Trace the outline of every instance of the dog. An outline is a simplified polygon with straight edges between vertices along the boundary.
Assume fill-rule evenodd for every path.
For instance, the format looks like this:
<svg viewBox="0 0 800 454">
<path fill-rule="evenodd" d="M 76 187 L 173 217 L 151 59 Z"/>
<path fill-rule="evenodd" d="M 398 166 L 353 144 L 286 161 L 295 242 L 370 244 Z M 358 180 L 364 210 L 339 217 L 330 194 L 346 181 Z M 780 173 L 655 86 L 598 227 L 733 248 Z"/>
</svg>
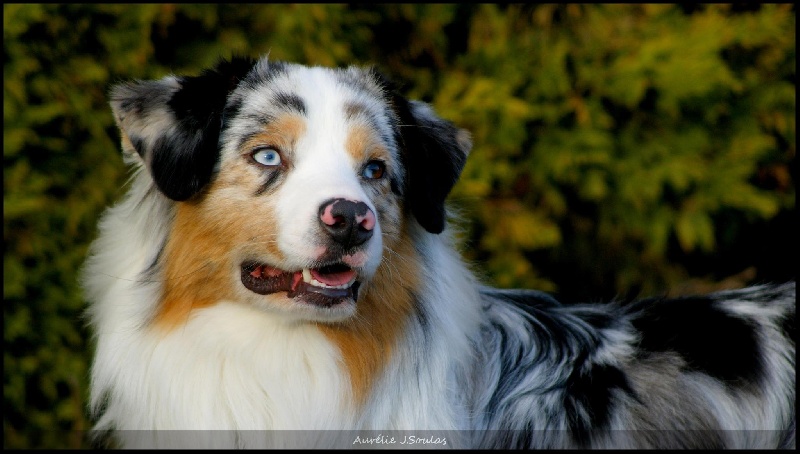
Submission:
<svg viewBox="0 0 800 454">
<path fill-rule="evenodd" d="M 109 101 L 119 129 L 124 159 L 134 169 L 126 196 L 103 215 L 83 273 L 95 349 L 91 371 L 91 409 L 97 434 L 108 435 L 114 447 L 362 447 L 575 448 L 734 448 L 795 446 L 795 283 L 770 284 L 694 297 L 647 299 L 629 303 L 562 304 L 540 291 L 494 289 L 480 284 L 456 248 L 445 204 L 471 149 L 471 135 L 438 116 L 427 103 L 406 99 L 390 81 L 373 68 L 327 68 L 236 56 L 196 75 L 121 83 L 112 88 Z"/>
</svg>

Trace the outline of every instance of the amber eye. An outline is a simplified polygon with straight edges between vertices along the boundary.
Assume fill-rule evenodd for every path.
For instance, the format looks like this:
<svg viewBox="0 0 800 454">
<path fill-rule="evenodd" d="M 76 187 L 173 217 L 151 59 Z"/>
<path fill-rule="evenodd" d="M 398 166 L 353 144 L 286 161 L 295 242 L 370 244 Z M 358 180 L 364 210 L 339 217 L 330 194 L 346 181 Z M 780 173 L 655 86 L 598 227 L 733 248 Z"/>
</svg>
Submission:
<svg viewBox="0 0 800 454">
<path fill-rule="evenodd" d="M 362 177 L 369 179 L 378 179 L 382 178 L 385 172 L 385 164 L 380 161 L 374 160 L 368 162 L 364 167 L 362 171 Z"/>
<path fill-rule="evenodd" d="M 256 150 L 251 155 L 254 161 L 260 164 L 265 166 L 272 167 L 277 166 L 281 164 L 281 156 L 279 152 L 272 148 L 264 147 Z"/>
</svg>

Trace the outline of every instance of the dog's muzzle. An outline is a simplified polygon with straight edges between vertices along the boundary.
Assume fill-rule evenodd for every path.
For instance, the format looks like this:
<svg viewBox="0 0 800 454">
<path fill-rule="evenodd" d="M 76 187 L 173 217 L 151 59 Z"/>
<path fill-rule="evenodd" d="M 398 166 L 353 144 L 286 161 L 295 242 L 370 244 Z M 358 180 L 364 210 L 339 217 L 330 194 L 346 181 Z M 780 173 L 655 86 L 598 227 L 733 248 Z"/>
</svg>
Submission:
<svg viewBox="0 0 800 454">
<path fill-rule="evenodd" d="M 364 252 L 355 251 L 372 237 L 376 224 L 375 214 L 365 203 L 336 197 L 323 203 L 319 210 L 319 222 L 324 233 L 331 240 L 326 248 L 325 255 L 317 258 L 315 264 L 307 268 L 286 270 L 255 260 L 245 260 L 241 265 L 241 280 L 243 285 L 252 292 L 262 295 L 285 292 L 287 297 L 318 307 L 328 308 L 342 304 L 354 304 L 358 297 L 358 291 L 361 284 L 358 280 L 358 269 L 364 264 L 353 257 L 364 256 Z"/>
</svg>

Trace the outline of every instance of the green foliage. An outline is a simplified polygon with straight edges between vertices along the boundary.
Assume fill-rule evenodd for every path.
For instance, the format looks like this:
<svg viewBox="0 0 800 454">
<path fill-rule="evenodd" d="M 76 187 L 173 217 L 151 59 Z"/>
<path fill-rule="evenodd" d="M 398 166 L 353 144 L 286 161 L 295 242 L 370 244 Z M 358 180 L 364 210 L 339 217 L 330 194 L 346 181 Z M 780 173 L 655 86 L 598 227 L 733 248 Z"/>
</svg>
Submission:
<svg viewBox="0 0 800 454">
<path fill-rule="evenodd" d="M 733 13 L 729 6 L 713 5 L 688 14 L 671 5 L 546 5 L 535 7 L 481 5 L 473 16 L 467 52 L 457 58 L 455 74 L 444 81 L 432 100 L 445 115 L 474 132 L 475 149 L 452 200 L 465 206 L 480 233 L 469 256 L 489 260 L 490 271 L 504 284 L 568 291 L 549 278 L 514 263 L 542 248 L 559 252 L 543 256 L 582 275 L 589 279 L 589 289 L 610 278 L 615 281 L 600 288 L 605 294 L 624 294 L 635 288 L 651 294 L 687 277 L 685 266 L 668 261 L 668 255 L 712 254 L 719 249 L 720 216 L 733 210 L 741 215 L 739 222 L 770 219 L 795 206 L 794 185 L 788 173 L 795 154 L 794 11 L 790 6 L 768 5 L 753 13 Z M 575 235 L 596 244 L 591 252 L 562 243 Z M 611 275 L 602 271 L 597 263 L 605 260 L 616 265 Z M 576 254 L 570 265 L 560 258 L 559 248 Z M 526 230 L 536 241 L 522 239 L 512 232 Z"/>
<path fill-rule="evenodd" d="M 524 6 L 420 4 L 346 6 L 338 4 L 216 5 L 34 5 L 4 4 L 4 447 L 85 447 L 80 433 L 91 426 L 85 415 L 90 345 L 82 316 L 85 305 L 77 278 L 101 210 L 120 196 L 126 177 L 106 96 L 110 84 L 124 79 L 161 77 L 169 73 L 195 73 L 224 56 L 269 54 L 272 58 L 324 65 L 374 64 L 404 83 L 408 96 L 431 102 L 440 114 L 472 132 L 475 145 L 463 175 L 450 200 L 457 212 L 466 257 L 486 269 L 486 278 L 496 285 L 534 287 L 575 297 L 664 292 L 691 277 L 719 278 L 756 265 L 759 279 L 785 278 L 792 272 L 768 266 L 794 242 L 787 220 L 795 202 L 795 14 L 792 5 L 762 5 L 739 11 L 729 5 L 682 7 L 671 5 L 555 5 Z"/>
</svg>

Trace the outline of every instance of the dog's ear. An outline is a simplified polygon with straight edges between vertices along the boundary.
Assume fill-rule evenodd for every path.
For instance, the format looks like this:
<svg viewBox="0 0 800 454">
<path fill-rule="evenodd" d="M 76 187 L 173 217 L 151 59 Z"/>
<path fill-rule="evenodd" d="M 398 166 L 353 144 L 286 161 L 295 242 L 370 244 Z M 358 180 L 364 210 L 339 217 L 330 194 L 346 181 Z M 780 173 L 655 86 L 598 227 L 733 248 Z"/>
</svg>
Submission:
<svg viewBox="0 0 800 454">
<path fill-rule="evenodd" d="M 197 193 L 210 181 L 214 167 L 219 157 L 218 143 L 221 130 L 222 113 L 229 93 L 234 89 L 255 64 L 252 59 L 236 57 L 229 61 L 222 61 L 213 69 L 204 71 L 198 77 L 166 77 L 160 80 L 140 81 L 116 85 L 111 89 L 110 102 L 115 120 L 122 133 L 124 148 L 132 148 L 142 158 L 159 190 L 169 198 L 178 201 L 187 200 Z"/>
<path fill-rule="evenodd" d="M 412 213 L 422 227 L 429 232 L 437 234 L 444 230 L 446 216 L 444 203 L 447 196 L 459 178 L 472 145 L 470 135 L 467 131 L 456 127 L 452 123 L 441 118 L 426 104 L 418 101 L 410 101 L 395 91 L 391 95 L 391 102 L 400 122 L 398 130 L 402 155 L 406 171 L 405 200 Z"/>
</svg>

